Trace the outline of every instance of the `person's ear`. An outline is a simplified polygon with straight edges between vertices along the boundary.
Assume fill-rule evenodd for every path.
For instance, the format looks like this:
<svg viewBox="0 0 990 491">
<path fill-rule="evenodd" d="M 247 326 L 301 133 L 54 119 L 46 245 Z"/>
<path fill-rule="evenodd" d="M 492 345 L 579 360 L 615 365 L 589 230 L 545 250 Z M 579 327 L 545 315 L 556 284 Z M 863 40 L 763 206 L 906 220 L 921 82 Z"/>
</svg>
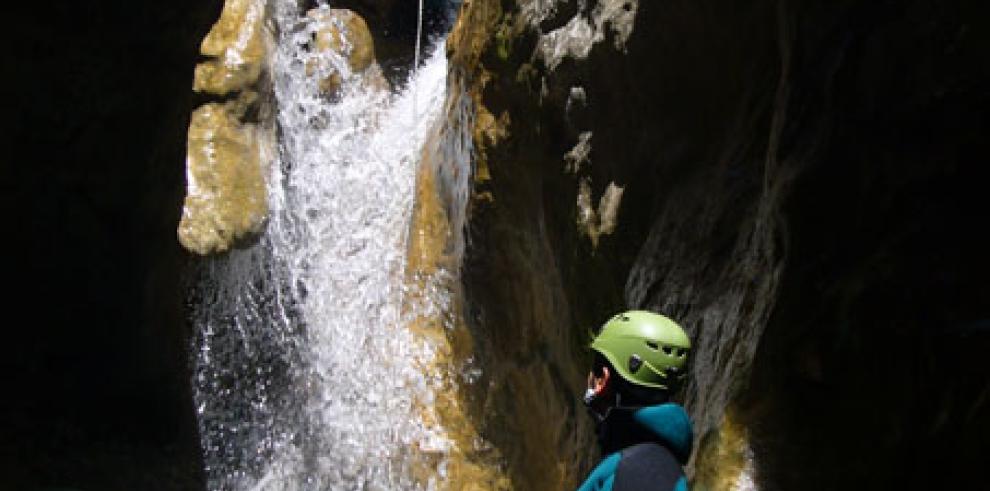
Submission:
<svg viewBox="0 0 990 491">
<path fill-rule="evenodd" d="M 601 377 L 595 376 L 590 380 L 591 384 L 591 388 L 595 394 L 601 394 L 605 389 L 607 387 L 610 380 L 610 370 L 606 367 L 602 367 L 602 373 Z"/>
</svg>

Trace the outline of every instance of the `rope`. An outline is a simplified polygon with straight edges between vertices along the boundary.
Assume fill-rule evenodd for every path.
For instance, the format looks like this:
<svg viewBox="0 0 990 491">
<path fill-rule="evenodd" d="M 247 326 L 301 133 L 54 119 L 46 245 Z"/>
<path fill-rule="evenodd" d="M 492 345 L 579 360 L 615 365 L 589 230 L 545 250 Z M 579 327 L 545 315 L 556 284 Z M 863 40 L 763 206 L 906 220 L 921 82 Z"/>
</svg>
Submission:
<svg viewBox="0 0 990 491">
<path fill-rule="evenodd" d="M 420 52 L 420 41 L 422 33 L 423 15 L 423 0 L 419 0 L 418 18 L 416 38 L 415 46 L 414 67 L 414 74 L 417 69 L 418 71 Z"/>
<path fill-rule="evenodd" d="M 411 77 L 410 78 L 411 83 L 416 84 L 416 76 L 418 73 L 421 44 L 423 17 L 423 0 L 419 0 L 418 5 L 418 16 L 416 37 L 415 44 L 414 64 Z M 413 110 L 414 116 L 418 116 L 418 87 L 414 86 L 413 89 Z"/>
</svg>

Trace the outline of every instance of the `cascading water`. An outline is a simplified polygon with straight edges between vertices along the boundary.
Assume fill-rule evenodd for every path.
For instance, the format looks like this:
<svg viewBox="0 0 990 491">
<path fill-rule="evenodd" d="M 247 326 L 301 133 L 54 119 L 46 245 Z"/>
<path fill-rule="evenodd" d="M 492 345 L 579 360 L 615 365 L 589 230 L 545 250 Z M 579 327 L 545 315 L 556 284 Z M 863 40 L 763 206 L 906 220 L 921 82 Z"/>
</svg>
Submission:
<svg viewBox="0 0 990 491">
<path fill-rule="evenodd" d="M 303 17 L 293 0 L 281 0 L 268 7 L 277 37 L 270 57 L 277 137 L 268 179 L 270 215 L 265 234 L 249 249 L 237 250 L 207 263 L 191 298 L 197 334 L 194 387 L 209 488 L 227 490 L 410 489 L 435 487 L 431 479 L 413 478 L 421 454 L 428 453 L 439 467 L 451 442 L 429 413 L 439 375 L 425 375 L 435 356 L 434 347 L 405 328 L 412 313 L 403 308 L 406 244 L 413 203 L 416 170 L 423 146 L 440 113 L 445 97 L 446 62 L 441 41 L 398 95 L 363 85 L 340 54 L 311 52 L 311 41 L 319 25 L 318 16 Z M 340 91 L 332 99 L 321 93 L 319 81 L 330 69 L 342 75 Z"/>
</svg>

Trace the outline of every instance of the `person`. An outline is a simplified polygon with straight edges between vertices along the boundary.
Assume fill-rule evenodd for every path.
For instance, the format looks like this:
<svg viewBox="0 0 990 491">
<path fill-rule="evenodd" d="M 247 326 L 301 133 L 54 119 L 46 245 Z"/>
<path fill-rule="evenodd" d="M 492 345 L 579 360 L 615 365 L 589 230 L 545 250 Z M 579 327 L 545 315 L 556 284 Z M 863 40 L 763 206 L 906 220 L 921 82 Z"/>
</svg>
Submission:
<svg viewBox="0 0 990 491">
<path fill-rule="evenodd" d="M 628 311 L 615 316 L 605 323 L 591 345 L 595 357 L 584 402 L 595 421 L 598 440 L 604 457 L 577 491 L 687 491 L 687 483 L 683 468 L 691 453 L 693 434 L 691 421 L 683 408 L 670 400 L 686 378 L 686 364 L 691 346 L 689 336 L 676 322 L 662 315 L 645 311 Z"/>
</svg>

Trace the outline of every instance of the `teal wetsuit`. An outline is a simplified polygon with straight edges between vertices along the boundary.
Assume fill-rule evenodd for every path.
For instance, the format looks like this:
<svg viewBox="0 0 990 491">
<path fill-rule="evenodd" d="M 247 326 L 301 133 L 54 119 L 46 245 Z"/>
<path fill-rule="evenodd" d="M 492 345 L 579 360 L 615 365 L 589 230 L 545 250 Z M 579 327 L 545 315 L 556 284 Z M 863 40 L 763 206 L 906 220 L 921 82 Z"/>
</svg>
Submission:
<svg viewBox="0 0 990 491">
<path fill-rule="evenodd" d="M 677 404 L 667 403 L 659 405 L 637 408 L 613 408 L 599 425 L 599 441 L 606 456 L 591 473 L 577 491 L 687 491 L 687 483 L 682 467 L 690 456 L 693 438 L 691 422 L 683 408 Z"/>
</svg>

